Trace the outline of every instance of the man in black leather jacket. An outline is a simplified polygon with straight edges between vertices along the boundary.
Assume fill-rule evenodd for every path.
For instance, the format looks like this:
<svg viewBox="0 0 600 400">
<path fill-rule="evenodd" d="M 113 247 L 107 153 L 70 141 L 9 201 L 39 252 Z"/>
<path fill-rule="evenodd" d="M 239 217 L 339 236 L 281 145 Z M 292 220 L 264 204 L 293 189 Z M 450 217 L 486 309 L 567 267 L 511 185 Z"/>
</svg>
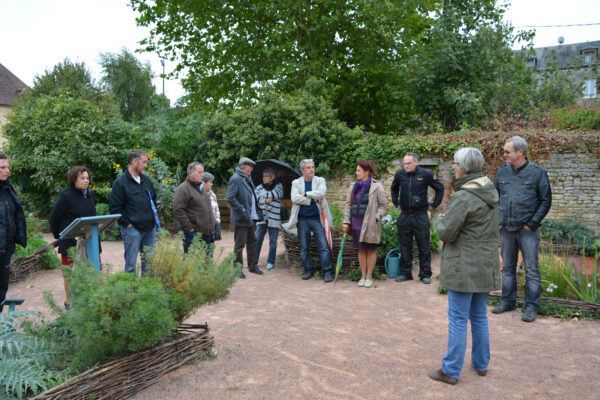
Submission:
<svg viewBox="0 0 600 400">
<path fill-rule="evenodd" d="M 10 172 L 8 158 L 6 155 L 0 153 L 0 314 L 3 307 L 1 304 L 5 299 L 9 284 L 10 278 L 10 266 L 11 258 L 15 250 L 15 245 L 18 244 L 26 248 L 27 244 L 26 222 L 24 212 L 19 199 L 14 190 L 8 178 Z"/>
<path fill-rule="evenodd" d="M 527 150 L 527 142 L 519 136 L 509 138 L 505 145 L 503 153 L 506 164 L 498 169 L 494 182 L 500 198 L 500 238 L 503 263 L 502 272 L 502 296 L 500 304 L 491 311 L 497 314 L 514 309 L 516 304 L 517 285 L 516 270 L 518 251 L 522 253 L 526 271 L 526 290 L 525 299 L 526 309 L 522 319 L 527 322 L 534 322 L 540 305 L 541 277 L 538 262 L 539 236 L 537 229 L 550 209 L 552 193 L 547 173 L 544 168 L 529 161 L 526 156 Z"/>
<path fill-rule="evenodd" d="M 391 188 L 392 203 L 403 211 L 396 222 L 399 247 L 401 251 L 400 273 L 396 280 L 400 282 L 412 279 L 412 242 L 414 236 L 419 252 L 419 277 L 423 283 L 431 284 L 431 259 L 430 224 L 427 211 L 436 208 L 442 202 L 444 187 L 440 181 L 434 178 L 433 172 L 418 166 L 418 156 L 413 153 L 407 153 L 403 160 L 404 169 L 397 170 Z M 429 204 L 427 196 L 428 187 L 432 187 L 436 192 L 434 202 Z"/>
</svg>

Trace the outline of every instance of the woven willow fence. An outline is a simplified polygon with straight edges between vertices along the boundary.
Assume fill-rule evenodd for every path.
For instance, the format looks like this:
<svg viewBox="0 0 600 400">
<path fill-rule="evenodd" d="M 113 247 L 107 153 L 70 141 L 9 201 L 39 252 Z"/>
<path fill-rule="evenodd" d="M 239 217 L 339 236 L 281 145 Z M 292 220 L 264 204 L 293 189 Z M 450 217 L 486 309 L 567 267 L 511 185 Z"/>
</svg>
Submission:
<svg viewBox="0 0 600 400">
<path fill-rule="evenodd" d="M 209 333 L 208 325 L 196 325 L 182 324 L 177 329 L 177 333 L 173 340 L 146 351 L 140 352 L 104 365 L 97 366 L 75 377 L 70 380 L 35 397 L 34 399 L 85 399 L 92 398 L 96 400 L 107 399 L 125 399 L 152 385 L 163 375 L 189 362 L 208 355 L 214 343 L 214 339 Z"/>
<path fill-rule="evenodd" d="M 20 258 L 16 258 L 11 261 L 10 266 L 10 283 L 14 283 L 25 279 L 35 272 L 44 269 L 45 265 L 43 261 L 40 256 L 36 255 L 29 255 L 31 256 Z"/>
</svg>

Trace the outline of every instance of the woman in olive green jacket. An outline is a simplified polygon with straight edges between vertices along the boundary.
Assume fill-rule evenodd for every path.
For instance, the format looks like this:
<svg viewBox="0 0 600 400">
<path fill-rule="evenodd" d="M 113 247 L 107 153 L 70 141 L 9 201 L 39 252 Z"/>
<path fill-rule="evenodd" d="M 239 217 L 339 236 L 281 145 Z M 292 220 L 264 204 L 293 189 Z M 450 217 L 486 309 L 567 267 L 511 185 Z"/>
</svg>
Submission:
<svg viewBox="0 0 600 400">
<path fill-rule="evenodd" d="M 452 384 L 457 383 L 463 365 L 467 342 L 467 322 L 471 320 L 472 340 L 472 366 L 481 377 L 486 374 L 490 358 L 488 321 L 487 316 L 487 304 L 488 291 L 500 289 L 500 276 L 498 252 L 499 198 L 496 189 L 489 178 L 480 174 L 485 160 L 482 155 L 476 148 L 462 148 L 455 153 L 452 167 L 457 177 L 453 184 L 455 193 L 450 202 L 445 215 L 439 216 L 435 224 L 437 234 L 444 242 L 441 267 L 441 282 L 448 290 L 448 350 L 442 361 L 442 368 L 429 370 L 429 376 L 433 379 Z"/>
<path fill-rule="evenodd" d="M 356 171 L 357 181 L 350 185 L 346 200 L 346 205 L 343 220 L 343 229 L 346 234 L 352 232 L 354 246 L 358 251 L 359 263 L 361 271 L 361 278 L 358 283 L 358 287 L 372 287 L 372 275 L 376 262 L 376 251 L 381 239 L 381 219 L 388 209 L 388 202 L 383 185 L 372 178 L 376 167 L 373 161 L 362 160 L 357 163 Z"/>
</svg>

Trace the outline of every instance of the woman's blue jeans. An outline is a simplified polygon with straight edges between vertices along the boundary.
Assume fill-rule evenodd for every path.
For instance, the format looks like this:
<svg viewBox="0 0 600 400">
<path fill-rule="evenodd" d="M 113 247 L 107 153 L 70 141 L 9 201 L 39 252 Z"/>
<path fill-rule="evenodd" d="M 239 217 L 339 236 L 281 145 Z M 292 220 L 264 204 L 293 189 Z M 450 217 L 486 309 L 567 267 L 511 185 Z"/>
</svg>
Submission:
<svg viewBox="0 0 600 400">
<path fill-rule="evenodd" d="M 490 358 L 490 345 L 487 312 L 487 303 L 488 293 L 465 293 L 448 290 L 448 350 L 442 361 L 442 371 L 451 378 L 458 379 L 463 366 L 467 343 L 467 322 L 471 320 L 472 346 L 471 362 L 474 368 L 480 371 L 487 371 Z"/>
<path fill-rule="evenodd" d="M 276 256 L 277 242 L 279 230 L 278 228 L 268 227 L 268 222 L 263 224 L 256 224 L 257 250 L 257 257 L 260 257 L 261 248 L 265 236 L 268 230 L 269 238 L 269 248 L 267 262 L 269 264 L 274 265 L 276 260 Z"/>
</svg>

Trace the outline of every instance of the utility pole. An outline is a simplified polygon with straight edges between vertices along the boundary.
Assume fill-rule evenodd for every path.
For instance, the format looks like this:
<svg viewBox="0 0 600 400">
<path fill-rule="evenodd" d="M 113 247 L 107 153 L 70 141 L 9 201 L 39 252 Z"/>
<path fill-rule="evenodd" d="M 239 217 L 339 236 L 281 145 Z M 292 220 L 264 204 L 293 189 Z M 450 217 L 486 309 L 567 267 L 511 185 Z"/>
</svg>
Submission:
<svg viewBox="0 0 600 400">
<path fill-rule="evenodd" d="M 163 97 L 165 94 L 165 61 L 167 58 L 166 56 L 162 55 L 159 52 L 158 57 L 160 58 L 162 67 L 162 91 Z"/>
</svg>

